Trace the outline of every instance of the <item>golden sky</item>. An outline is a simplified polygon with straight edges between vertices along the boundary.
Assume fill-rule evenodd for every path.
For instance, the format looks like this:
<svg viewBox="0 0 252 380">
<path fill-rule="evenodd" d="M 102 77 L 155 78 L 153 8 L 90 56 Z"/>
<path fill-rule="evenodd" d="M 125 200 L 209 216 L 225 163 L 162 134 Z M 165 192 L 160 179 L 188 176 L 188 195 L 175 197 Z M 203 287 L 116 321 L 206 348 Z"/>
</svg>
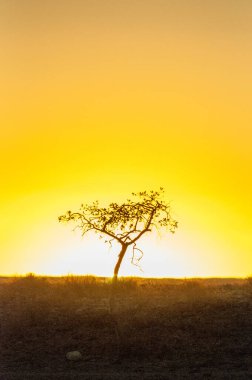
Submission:
<svg viewBox="0 0 252 380">
<path fill-rule="evenodd" d="M 148 236 L 139 244 L 145 251 L 142 267 L 146 276 L 245 276 L 252 273 L 252 157 L 251 150 L 252 128 L 251 95 L 252 83 L 252 2 L 248 0 L 45 0 L 0 0 L 0 168 L 1 176 L 0 199 L 0 236 L 1 274 L 36 272 L 49 274 L 88 273 L 111 275 L 116 256 L 116 249 L 109 253 L 106 246 L 92 237 L 82 240 L 77 232 L 73 233 L 70 226 L 58 224 L 57 217 L 69 209 L 76 210 L 82 203 L 99 199 L 103 202 L 124 200 L 131 192 L 165 187 L 167 197 L 172 203 L 174 217 L 180 222 L 176 235 Z M 128 257 L 122 267 L 121 274 L 142 274 L 130 265 Z"/>
</svg>

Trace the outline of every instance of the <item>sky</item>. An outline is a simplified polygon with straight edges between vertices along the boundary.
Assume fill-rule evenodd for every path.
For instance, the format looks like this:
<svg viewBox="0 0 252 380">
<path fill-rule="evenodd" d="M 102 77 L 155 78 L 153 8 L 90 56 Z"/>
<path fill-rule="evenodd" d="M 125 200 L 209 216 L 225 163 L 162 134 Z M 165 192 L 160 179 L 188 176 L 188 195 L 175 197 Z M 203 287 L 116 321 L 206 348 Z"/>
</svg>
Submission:
<svg viewBox="0 0 252 380">
<path fill-rule="evenodd" d="M 171 201 L 173 215 L 180 224 L 175 235 L 161 231 L 145 237 L 139 245 L 146 252 L 141 263 L 143 273 L 130 264 L 130 252 L 121 268 L 121 274 L 167 277 L 216 276 L 247 276 L 252 274 L 252 158 L 251 149 L 252 127 L 251 99 L 252 77 L 252 2 L 248 0 L 119 0 L 0 0 L 0 212 L 0 274 L 7 275 L 29 273 L 58 275 L 70 273 L 112 276 L 118 247 L 110 249 L 91 235 L 82 240 L 79 231 L 72 232 L 72 226 L 59 224 L 57 218 L 67 210 L 77 211 L 81 203 L 88 203 L 98 199 L 105 205 L 110 201 L 121 202 L 134 192 L 165 187 L 167 201 Z"/>
</svg>

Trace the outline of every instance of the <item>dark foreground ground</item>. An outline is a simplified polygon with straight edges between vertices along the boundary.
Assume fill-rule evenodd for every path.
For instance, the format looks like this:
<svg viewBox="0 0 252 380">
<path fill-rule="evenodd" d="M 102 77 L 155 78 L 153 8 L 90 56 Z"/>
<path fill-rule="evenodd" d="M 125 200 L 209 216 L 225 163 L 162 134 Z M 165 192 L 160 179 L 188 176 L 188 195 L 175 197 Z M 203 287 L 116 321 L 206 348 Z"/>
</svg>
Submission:
<svg viewBox="0 0 252 380">
<path fill-rule="evenodd" d="M 188 379 L 252 379 L 252 280 L 227 280 L 221 279 L 185 281 L 177 280 L 124 279 L 119 282 L 113 312 L 109 312 L 108 300 L 111 286 L 108 280 L 89 277 L 70 277 L 63 279 L 46 279 L 30 277 L 0 280 L 0 321 L 1 325 L 0 360 L 0 380 L 59 379 Z M 83 356 L 81 360 L 73 362 L 66 359 L 66 352 L 79 350 Z"/>
</svg>

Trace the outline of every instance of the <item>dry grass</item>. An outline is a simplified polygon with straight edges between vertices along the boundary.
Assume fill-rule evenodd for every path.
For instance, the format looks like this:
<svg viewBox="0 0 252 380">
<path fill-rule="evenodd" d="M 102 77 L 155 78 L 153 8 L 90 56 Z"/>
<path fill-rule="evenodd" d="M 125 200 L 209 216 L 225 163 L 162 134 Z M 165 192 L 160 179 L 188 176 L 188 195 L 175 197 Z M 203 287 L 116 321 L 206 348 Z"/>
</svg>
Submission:
<svg viewBox="0 0 252 380">
<path fill-rule="evenodd" d="M 113 320 L 109 314 L 108 301 L 112 282 L 108 279 L 89 276 L 69 276 L 61 278 L 42 278 L 31 274 L 25 277 L 0 280 L 1 361 L 0 378 L 6 379 L 47 378 L 77 378 L 158 378 L 172 379 L 181 378 L 226 378 L 245 379 L 251 377 L 252 317 L 252 284 L 251 277 L 245 280 L 217 279 L 196 280 L 148 279 L 122 278 L 118 283 L 116 294 L 116 306 L 114 312 L 122 338 L 119 349 L 119 361 L 115 362 L 118 352 Z M 68 362 L 65 357 L 66 352 L 79 349 L 84 359 L 77 363 Z"/>
</svg>

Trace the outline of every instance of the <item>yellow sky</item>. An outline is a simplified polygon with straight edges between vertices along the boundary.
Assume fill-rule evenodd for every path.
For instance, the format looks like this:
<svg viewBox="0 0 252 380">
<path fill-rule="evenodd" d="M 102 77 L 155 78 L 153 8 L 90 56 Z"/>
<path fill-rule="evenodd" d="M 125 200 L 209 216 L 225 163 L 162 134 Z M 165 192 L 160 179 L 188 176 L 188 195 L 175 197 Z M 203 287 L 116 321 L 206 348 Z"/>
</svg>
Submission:
<svg viewBox="0 0 252 380">
<path fill-rule="evenodd" d="M 168 200 L 172 201 L 174 216 L 179 220 L 179 228 L 175 235 L 149 236 L 141 243 L 146 253 L 142 263 L 145 276 L 245 276 L 252 273 L 252 210 L 251 148 L 252 128 L 251 98 L 252 78 L 252 4 L 250 0 L 182 0 L 178 1 L 166 0 L 52 0 L 36 1 L 0 0 L 0 129 L 0 166 L 1 176 L 0 199 L 0 248 L 1 262 L 0 273 L 7 274 L 32 272 L 49 274 L 86 273 L 110 275 L 116 258 L 116 249 L 111 252 L 102 244 L 91 237 L 84 240 L 68 226 L 59 225 L 56 217 L 69 209 L 76 210 L 81 203 L 99 199 L 104 202 L 124 200 L 133 191 L 165 187 Z M 126 258 L 121 274 L 140 274 Z"/>
</svg>

